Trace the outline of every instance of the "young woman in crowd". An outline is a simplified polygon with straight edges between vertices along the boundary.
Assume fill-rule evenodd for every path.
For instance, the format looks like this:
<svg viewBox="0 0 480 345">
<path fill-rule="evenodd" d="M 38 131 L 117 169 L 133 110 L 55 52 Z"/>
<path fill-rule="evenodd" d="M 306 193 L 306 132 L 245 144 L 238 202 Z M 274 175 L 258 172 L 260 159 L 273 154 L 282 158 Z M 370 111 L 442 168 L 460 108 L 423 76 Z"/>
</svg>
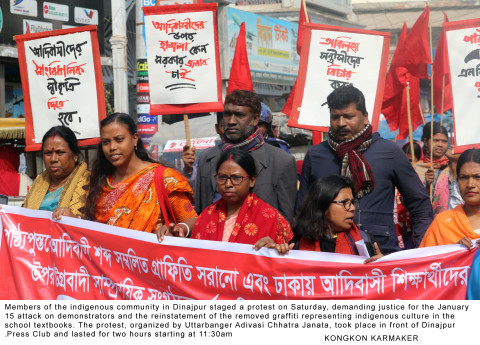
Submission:
<svg viewBox="0 0 480 345">
<path fill-rule="evenodd" d="M 273 247 L 277 244 L 287 243 L 292 239 L 293 235 L 289 224 L 278 211 L 263 201 L 251 192 L 255 184 L 256 178 L 256 171 L 255 162 L 250 154 L 238 149 L 234 149 L 223 152 L 217 164 L 216 174 L 217 186 L 221 199 L 206 208 L 199 217 L 193 230 L 192 238 L 198 239 L 249 244 L 253 244 L 255 249 L 263 247 Z"/>
<path fill-rule="evenodd" d="M 63 216 L 78 217 L 84 217 L 85 213 L 86 198 L 88 191 L 88 181 L 90 174 L 87 168 L 87 164 L 79 160 L 80 152 L 77 139 L 72 130 L 67 127 L 61 126 L 56 126 L 47 131 L 42 140 L 42 151 L 45 170 L 34 181 L 27 195 L 23 206 L 30 209 L 44 210 L 53 211 L 53 218 L 58 219 Z"/>
<path fill-rule="evenodd" d="M 114 113 L 100 122 L 100 141 L 97 158 L 93 165 L 90 183 L 90 192 L 88 196 L 87 218 L 96 221 L 107 224 L 141 231 L 152 232 L 158 231 L 160 241 L 166 233 L 187 238 L 195 222 L 197 216 L 191 203 L 193 193 L 187 181 L 180 173 L 173 169 L 165 167 L 153 161 L 149 156 L 137 132 L 137 128 L 133 120 L 128 114 L 120 113 Z"/>
<path fill-rule="evenodd" d="M 424 175 L 425 176 L 420 176 L 429 194 L 432 187 L 433 191 L 432 207 L 435 215 L 448 209 L 449 191 L 449 171 L 448 167 L 449 161 L 446 153 L 449 143 L 448 132 L 446 128 L 442 126 L 437 122 L 433 122 L 433 144 L 431 147 L 431 122 L 425 125 L 423 131 L 422 140 L 426 151 L 424 156 L 420 162 L 426 163 L 428 169 Z M 431 162 L 431 151 L 433 155 L 433 169 L 430 168 Z"/>
<path fill-rule="evenodd" d="M 281 255 L 293 248 L 295 249 L 346 254 L 359 255 L 355 243 L 363 239 L 371 256 L 365 263 L 373 262 L 383 256 L 377 243 L 364 232 L 358 229 L 354 223 L 355 208 L 358 202 L 353 193 L 353 183 L 349 178 L 338 175 L 331 175 L 317 179 L 310 187 L 294 226 L 295 242 L 289 245 L 277 245 L 276 248 Z"/>
<path fill-rule="evenodd" d="M 480 149 L 469 149 L 462 153 L 459 158 L 456 169 L 458 186 L 465 204 L 457 206 L 453 209 L 445 211 L 436 216 L 430 227 L 428 229 L 421 243 L 420 247 L 424 247 L 460 243 L 470 248 L 474 247 L 472 240 L 480 238 Z"/>
</svg>

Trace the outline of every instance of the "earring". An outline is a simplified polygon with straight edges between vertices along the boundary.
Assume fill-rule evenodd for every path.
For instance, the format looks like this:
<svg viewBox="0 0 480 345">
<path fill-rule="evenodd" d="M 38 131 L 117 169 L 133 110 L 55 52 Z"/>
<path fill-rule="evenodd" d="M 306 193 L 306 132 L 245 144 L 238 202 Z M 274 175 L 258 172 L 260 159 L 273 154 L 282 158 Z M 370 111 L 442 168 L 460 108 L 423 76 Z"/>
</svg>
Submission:
<svg viewBox="0 0 480 345">
<path fill-rule="evenodd" d="M 135 144 L 134 149 L 136 152 L 137 148 L 137 144 Z"/>
</svg>

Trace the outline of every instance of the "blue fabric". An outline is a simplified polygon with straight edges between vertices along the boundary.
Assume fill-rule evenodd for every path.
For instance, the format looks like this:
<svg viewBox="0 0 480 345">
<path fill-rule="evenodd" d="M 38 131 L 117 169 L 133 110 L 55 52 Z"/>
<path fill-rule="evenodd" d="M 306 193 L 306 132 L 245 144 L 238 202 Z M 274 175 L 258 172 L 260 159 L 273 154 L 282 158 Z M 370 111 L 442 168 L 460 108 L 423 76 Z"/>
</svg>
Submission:
<svg viewBox="0 0 480 345">
<path fill-rule="evenodd" d="M 52 211 L 53 212 L 58 206 L 58 205 L 63 188 L 63 186 L 53 192 L 51 192 L 47 193 L 44 198 L 39 209 L 42 210 Z"/>
<path fill-rule="evenodd" d="M 359 228 L 374 236 L 381 248 L 383 253 L 386 254 L 400 250 L 395 225 L 393 219 L 393 212 L 395 192 L 395 187 L 399 190 L 412 217 L 412 226 L 415 236 L 415 245 L 418 247 L 426 231 L 433 219 L 433 212 L 428 195 L 417 174 L 400 147 L 393 142 L 384 139 L 377 133 L 373 133 L 371 146 L 363 154 L 372 169 L 375 181 L 375 187 L 373 191 L 360 199 L 359 206 L 356 211 L 355 222 Z M 296 203 L 296 213 L 298 213 L 301 203 L 308 190 L 309 186 L 317 179 L 329 175 L 337 175 L 341 173 L 341 164 L 335 154 L 326 141 L 310 148 L 305 156 Z"/>
<path fill-rule="evenodd" d="M 477 252 L 473 259 L 467 288 L 467 300 L 480 300 L 480 250 L 477 250 Z"/>
</svg>

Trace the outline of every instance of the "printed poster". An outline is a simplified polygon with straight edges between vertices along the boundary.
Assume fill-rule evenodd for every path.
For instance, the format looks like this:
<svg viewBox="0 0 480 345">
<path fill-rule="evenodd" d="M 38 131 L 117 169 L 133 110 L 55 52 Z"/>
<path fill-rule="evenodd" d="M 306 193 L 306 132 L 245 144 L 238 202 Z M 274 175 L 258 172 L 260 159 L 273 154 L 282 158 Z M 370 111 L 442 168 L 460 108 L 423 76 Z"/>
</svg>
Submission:
<svg viewBox="0 0 480 345">
<path fill-rule="evenodd" d="M 20 70 L 24 97 L 26 124 L 26 150 L 40 150 L 42 137 L 51 127 L 60 125 L 69 127 L 76 135 L 80 145 L 88 145 L 97 143 L 98 139 L 88 140 L 99 137 L 99 121 L 106 116 L 104 95 L 96 26 L 85 27 L 30 34 L 15 36 L 18 46 Z"/>
<path fill-rule="evenodd" d="M 219 111 L 223 110 L 216 18 L 216 12 L 217 4 L 201 4 L 197 5 L 180 5 L 149 7 L 144 7 L 149 80 L 156 82 L 150 83 L 150 115 L 157 115 Z"/>
<path fill-rule="evenodd" d="M 341 86 L 352 84 L 364 93 L 366 101 L 366 107 L 373 130 L 377 130 L 387 69 L 390 34 L 381 32 L 343 28 L 316 24 L 306 24 L 306 28 L 301 59 L 298 81 L 298 90 L 295 94 L 292 112 L 288 125 L 294 127 L 327 132 L 330 122 L 330 115 L 327 103 L 327 96 L 335 89 Z"/>
<path fill-rule="evenodd" d="M 455 145 L 455 152 L 460 153 L 470 148 L 480 148 L 480 141 L 479 137 L 480 129 L 480 123 L 478 120 L 478 110 L 480 106 L 480 19 L 469 20 L 445 23 L 450 70 L 453 101 L 453 118 Z"/>
</svg>

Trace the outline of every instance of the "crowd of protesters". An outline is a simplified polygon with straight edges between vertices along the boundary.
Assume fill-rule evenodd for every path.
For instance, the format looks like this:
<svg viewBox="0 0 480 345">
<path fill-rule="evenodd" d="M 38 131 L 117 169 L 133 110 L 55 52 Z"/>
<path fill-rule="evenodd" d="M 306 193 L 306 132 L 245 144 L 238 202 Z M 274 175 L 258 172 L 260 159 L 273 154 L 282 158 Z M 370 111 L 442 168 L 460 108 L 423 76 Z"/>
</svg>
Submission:
<svg viewBox="0 0 480 345">
<path fill-rule="evenodd" d="M 155 233 L 161 242 L 165 236 L 191 237 L 197 239 L 251 244 L 256 249 L 264 247 L 276 249 L 280 254 L 287 255 L 292 250 L 307 250 L 359 255 L 356 243 L 363 239 L 371 256 L 366 263 L 402 249 L 458 243 L 472 249 L 480 235 L 480 149 L 470 149 L 457 156 L 449 145 L 448 131 L 438 123 L 426 124 L 422 138 L 423 146 L 417 143 L 402 147 L 372 131 L 362 92 L 349 84 L 334 90 L 327 98 L 330 115 L 330 129 L 326 140 L 310 148 L 304 158 L 299 185 L 295 160 L 288 150 L 288 144 L 274 138 L 271 128 L 272 114 L 253 91 L 236 90 L 226 96 L 224 110 L 218 117 L 217 129 L 222 141 L 198 155 L 188 146 L 184 151 L 185 170 L 181 173 L 164 162 L 152 161 L 139 136 L 135 123 L 129 115 L 120 113 L 111 114 L 100 123 L 100 141 L 96 158 L 89 172 L 85 163 L 80 161 L 80 152 L 75 134 L 67 127 L 53 127 L 42 138 L 42 151 L 45 169 L 34 181 L 25 199 L 24 208 L 53 211 L 52 218 L 58 220 L 63 216 L 76 217 L 130 229 Z"/>
</svg>

